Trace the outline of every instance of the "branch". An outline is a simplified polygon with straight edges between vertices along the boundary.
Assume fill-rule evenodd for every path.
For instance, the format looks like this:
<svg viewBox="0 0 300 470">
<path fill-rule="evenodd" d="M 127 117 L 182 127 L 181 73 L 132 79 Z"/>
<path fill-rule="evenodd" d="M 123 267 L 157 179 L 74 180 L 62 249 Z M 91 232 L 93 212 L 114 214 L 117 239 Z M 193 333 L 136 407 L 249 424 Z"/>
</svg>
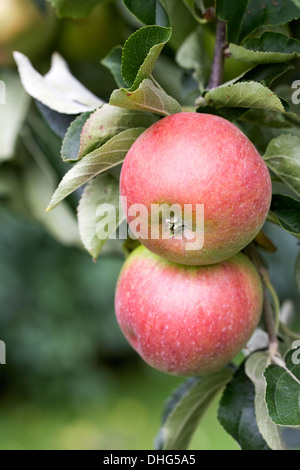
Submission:
<svg viewBox="0 0 300 470">
<path fill-rule="evenodd" d="M 218 20 L 217 25 L 216 34 L 216 38 L 212 68 L 210 79 L 208 84 L 207 89 L 215 88 L 222 84 L 224 67 L 224 52 L 227 46 L 226 33 L 226 24 L 224 21 Z"/>
<path fill-rule="evenodd" d="M 273 311 L 268 294 L 269 293 L 269 289 L 267 281 L 268 277 L 268 273 L 263 265 L 262 261 L 256 247 L 252 241 L 245 249 L 246 253 L 258 271 L 262 279 L 263 285 L 263 315 L 265 324 L 269 339 L 269 350 L 272 359 L 278 354 L 279 345 L 277 337 L 276 327 L 276 323 Z"/>
</svg>

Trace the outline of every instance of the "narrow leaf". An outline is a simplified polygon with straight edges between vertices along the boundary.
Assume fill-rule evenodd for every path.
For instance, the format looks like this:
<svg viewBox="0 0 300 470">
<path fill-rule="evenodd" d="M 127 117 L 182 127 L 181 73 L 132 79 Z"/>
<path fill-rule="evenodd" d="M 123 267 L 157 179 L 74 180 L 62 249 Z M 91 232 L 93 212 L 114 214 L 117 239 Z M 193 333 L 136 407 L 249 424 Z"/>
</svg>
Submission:
<svg viewBox="0 0 300 470">
<path fill-rule="evenodd" d="M 127 129 L 138 127 L 146 128 L 150 126 L 160 118 L 154 114 L 132 110 L 106 104 L 105 104 L 94 112 L 86 121 L 83 126 L 80 139 L 80 146 L 78 154 L 79 159 L 98 148 L 115 135 Z"/>
<path fill-rule="evenodd" d="M 245 373 L 245 363 L 243 363 L 235 374 L 231 382 L 229 382 L 224 392 L 219 406 L 218 417 L 225 430 L 238 442 L 242 450 L 269 450 L 267 443 L 263 438 L 258 428 L 255 413 L 255 389 L 252 382 Z"/>
<path fill-rule="evenodd" d="M 269 414 L 273 422 L 278 425 L 292 427 L 300 428 L 300 348 L 296 349 L 293 349 L 288 352 L 285 357 L 285 366 L 281 367 L 273 364 L 266 369 L 264 374 L 267 382 L 266 399 Z"/>
<path fill-rule="evenodd" d="M 283 25 L 291 21 L 300 17 L 300 10 L 292 0 L 231 0 L 216 0 L 216 11 L 219 18 L 227 21 L 228 35 L 228 41 L 238 44 L 244 39 L 259 28 L 267 26 Z"/>
<path fill-rule="evenodd" d="M 293 135 L 284 134 L 271 140 L 263 157 L 269 168 L 299 196 L 300 196 L 300 138 Z"/>
<path fill-rule="evenodd" d="M 297 200 L 289 196 L 280 194 L 274 194 L 272 198 L 271 209 L 270 208 L 271 221 L 274 221 L 283 228 L 290 233 L 296 236 L 300 236 L 300 201 Z"/>
<path fill-rule="evenodd" d="M 66 63 L 60 55 L 56 53 L 52 55 L 52 61 L 50 71 L 44 77 L 35 70 L 26 56 L 18 52 L 14 52 L 14 57 L 17 64 L 21 80 L 24 87 L 28 94 L 50 108 L 60 113 L 67 114 L 76 114 L 95 109 L 104 102 L 98 98 L 83 86 L 70 72 Z"/>
<path fill-rule="evenodd" d="M 113 91 L 109 103 L 114 106 L 124 107 L 124 108 L 150 112 L 165 116 L 176 113 L 181 111 L 181 107 L 177 101 L 155 85 L 151 79 L 145 79 L 140 85 L 136 91 L 131 92 L 123 88 Z"/>
<path fill-rule="evenodd" d="M 133 129 L 128 129 L 113 137 L 101 147 L 88 155 L 77 163 L 75 165 L 64 177 L 58 187 L 52 198 L 47 210 L 49 211 L 58 205 L 61 201 L 75 190 L 102 172 L 117 165 L 123 161 L 129 149 L 138 136 L 146 129 L 143 128 L 137 128 Z"/>
<path fill-rule="evenodd" d="M 122 46 L 115 46 L 117 47 L 113 48 L 109 54 L 101 60 L 102 65 L 104 65 L 112 74 L 119 88 L 120 87 L 126 87 L 126 85 L 123 79 L 121 70 L 122 58 L 122 50 L 123 50 Z"/>
<path fill-rule="evenodd" d="M 116 230 L 118 226 L 124 219 L 123 213 L 119 211 L 119 182 L 114 176 L 107 174 L 98 176 L 88 183 L 84 190 L 79 203 L 78 210 L 78 223 L 80 236 L 84 246 L 94 259 L 97 259 L 105 243 Z M 104 204 L 110 205 L 110 209 L 106 217 L 99 211 L 99 207 Z M 101 237 L 99 234 L 101 230 Z"/>
<path fill-rule="evenodd" d="M 281 63 L 290 61 L 300 56 L 300 43 L 298 40 L 290 38 L 283 34 L 271 32 L 265 32 L 259 37 L 251 38 L 242 43 L 242 47 L 235 44 L 230 44 L 229 48 L 231 53 L 235 59 L 251 63 L 265 63 L 263 64 L 272 63 Z"/>
<path fill-rule="evenodd" d="M 284 450 L 285 446 L 280 429 L 273 423 L 269 417 L 265 399 L 266 387 L 266 382 L 263 374 L 269 363 L 269 356 L 268 352 L 256 352 L 249 357 L 246 362 L 245 369 L 246 375 L 253 381 L 255 388 L 255 411 L 258 428 L 260 432 L 270 448 L 273 450 Z"/>
<path fill-rule="evenodd" d="M 242 82 L 226 86 L 221 86 L 208 91 L 205 96 L 205 100 L 208 105 L 216 107 L 234 107 L 245 108 L 266 109 L 284 112 L 284 108 L 280 99 L 268 88 L 257 82 Z"/>
<path fill-rule="evenodd" d="M 232 376 L 232 371 L 228 369 L 224 369 L 210 375 L 197 378 L 188 379 L 185 383 L 176 390 L 166 404 L 163 420 L 163 424 L 156 440 L 156 448 L 160 450 L 183 450 L 187 449 L 192 436 L 201 418 L 217 394 L 226 384 Z"/>
<path fill-rule="evenodd" d="M 125 5 L 132 14 L 139 20 L 143 23 L 147 25 L 152 25 L 169 26 L 170 24 L 168 16 L 160 1 L 158 0 L 147 0 L 145 3 L 145 0 L 123 0 Z"/>
<path fill-rule="evenodd" d="M 130 91 L 136 90 L 143 80 L 150 77 L 155 63 L 163 47 L 169 40 L 172 32 L 171 28 L 167 28 L 158 26 L 146 26 L 138 30 L 129 37 L 125 43 L 122 54 L 122 75 L 126 85 L 132 90 Z"/>
<path fill-rule="evenodd" d="M 76 118 L 71 124 L 68 129 L 63 140 L 61 151 L 61 156 L 64 161 L 71 162 L 75 162 L 78 158 L 79 151 L 80 147 L 80 140 L 82 129 L 85 123 L 91 114 L 91 110 L 87 112 L 83 113 Z"/>
</svg>

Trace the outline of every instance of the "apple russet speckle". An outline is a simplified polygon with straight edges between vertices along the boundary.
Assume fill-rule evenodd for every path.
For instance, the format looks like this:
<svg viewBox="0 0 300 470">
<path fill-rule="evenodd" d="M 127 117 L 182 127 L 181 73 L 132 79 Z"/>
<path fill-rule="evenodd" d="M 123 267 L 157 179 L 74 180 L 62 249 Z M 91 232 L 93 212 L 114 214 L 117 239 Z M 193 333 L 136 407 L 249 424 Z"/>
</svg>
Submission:
<svg viewBox="0 0 300 470">
<path fill-rule="evenodd" d="M 159 370 L 170 374 L 186 376 L 209 373 L 223 368 L 243 348 L 252 335 L 258 323 L 261 314 L 263 297 L 260 276 L 251 262 L 244 254 L 240 253 L 221 263 L 208 266 L 185 266 L 173 263 L 154 254 L 141 245 L 131 253 L 124 265 L 118 280 L 115 297 L 115 308 L 117 320 L 123 333 L 131 345 L 147 363 Z"/>
<path fill-rule="evenodd" d="M 189 112 L 181 112 L 162 119 L 143 132 L 131 147 L 124 160 L 120 180 L 120 194 L 127 199 L 127 207 L 122 206 L 129 225 L 135 217 L 128 210 L 136 204 L 143 204 L 147 209 L 148 215 L 141 214 L 139 220 L 148 225 L 147 238 L 140 238 L 140 242 L 153 252 L 174 262 L 189 265 L 207 265 L 220 262 L 236 254 L 253 240 L 265 222 L 270 206 L 272 189 L 270 175 L 265 163 L 254 146 L 242 131 L 230 122 L 218 116 Z M 197 224 L 196 205 L 204 204 L 204 245 L 199 249 L 187 249 L 187 244 L 192 240 L 191 236 L 176 238 L 171 230 L 168 237 L 151 238 L 151 224 L 156 223 L 149 215 L 154 204 L 166 204 L 170 207 L 176 203 L 183 209 L 185 204 L 191 205 L 193 214 L 193 225 L 188 228 L 190 234 L 197 233 L 202 229 Z"/>
</svg>

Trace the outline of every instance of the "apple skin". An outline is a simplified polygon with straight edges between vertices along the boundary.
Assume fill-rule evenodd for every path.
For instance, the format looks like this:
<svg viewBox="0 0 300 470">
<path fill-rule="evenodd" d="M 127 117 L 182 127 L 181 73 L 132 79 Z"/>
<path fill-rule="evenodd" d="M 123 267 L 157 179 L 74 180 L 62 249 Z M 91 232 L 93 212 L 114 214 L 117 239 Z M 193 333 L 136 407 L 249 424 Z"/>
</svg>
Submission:
<svg viewBox="0 0 300 470">
<path fill-rule="evenodd" d="M 185 204 L 192 204 L 194 221 L 195 217 L 196 204 L 204 204 L 204 246 L 197 250 L 187 249 L 188 238 L 176 239 L 170 234 L 167 239 L 151 239 L 150 233 L 151 221 L 147 218 L 146 222 L 148 237 L 140 240 L 149 250 L 174 262 L 190 265 L 206 265 L 221 262 L 237 253 L 250 243 L 260 230 L 266 219 L 270 206 L 272 189 L 269 172 L 261 156 L 245 134 L 229 121 L 213 115 L 188 112 L 181 112 L 164 118 L 153 125 L 140 135 L 128 152 L 124 161 L 120 178 L 120 194 L 127 197 L 127 208 L 122 205 L 128 224 L 136 218 L 129 214 L 127 209 L 136 203 L 145 205 L 150 215 L 152 204 L 179 204 L 183 208 Z M 190 227 L 192 233 L 199 232 L 199 226 Z"/>
<path fill-rule="evenodd" d="M 253 265 L 247 257 L 240 253 L 222 263 L 209 266 L 185 266 L 170 262 L 152 253 L 141 245 L 129 257 L 122 268 L 117 285 L 115 297 L 115 308 L 117 320 L 123 333 L 130 344 L 148 364 L 159 370 L 170 374 L 186 376 L 209 373 L 221 369 L 237 354 L 250 338 L 258 323 L 261 314 L 263 297 L 260 277 Z"/>
</svg>

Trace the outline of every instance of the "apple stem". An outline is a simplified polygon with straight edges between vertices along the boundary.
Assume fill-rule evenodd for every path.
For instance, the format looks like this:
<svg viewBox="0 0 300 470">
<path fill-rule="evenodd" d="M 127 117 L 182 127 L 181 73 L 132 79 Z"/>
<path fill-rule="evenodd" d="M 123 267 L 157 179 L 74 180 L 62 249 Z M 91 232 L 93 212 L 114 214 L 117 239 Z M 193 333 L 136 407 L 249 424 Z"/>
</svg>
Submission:
<svg viewBox="0 0 300 470">
<path fill-rule="evenodd" d="M 269 288 L 266 279 L 269 277 L 266 277 L 266 269 L 264 266 L 255 244 L 252 241 L 245 249 L 246 253 L 258 271 L 261 277 L 263 285 L 263 313 L 266 330 L 268 334 L 269 340 L 269 349 L 270 355 L 272 359 L 278 355 L 279 345 L 277 335 L 276 321 L 274 317 L 274 313 L 269 297 Z"/>
<path fill-rule="evenodd" d="M 224 63 L 225 51 L 227 46 L 226 33 L 226 24 L 224 21 L 218 20 L 217 24 L 216 33 L 216 38 L 212 68 L 210 79 L 208 84 L 207 89 L 215 88 L 221 85 L 223 80 Z"/>
</svg>

